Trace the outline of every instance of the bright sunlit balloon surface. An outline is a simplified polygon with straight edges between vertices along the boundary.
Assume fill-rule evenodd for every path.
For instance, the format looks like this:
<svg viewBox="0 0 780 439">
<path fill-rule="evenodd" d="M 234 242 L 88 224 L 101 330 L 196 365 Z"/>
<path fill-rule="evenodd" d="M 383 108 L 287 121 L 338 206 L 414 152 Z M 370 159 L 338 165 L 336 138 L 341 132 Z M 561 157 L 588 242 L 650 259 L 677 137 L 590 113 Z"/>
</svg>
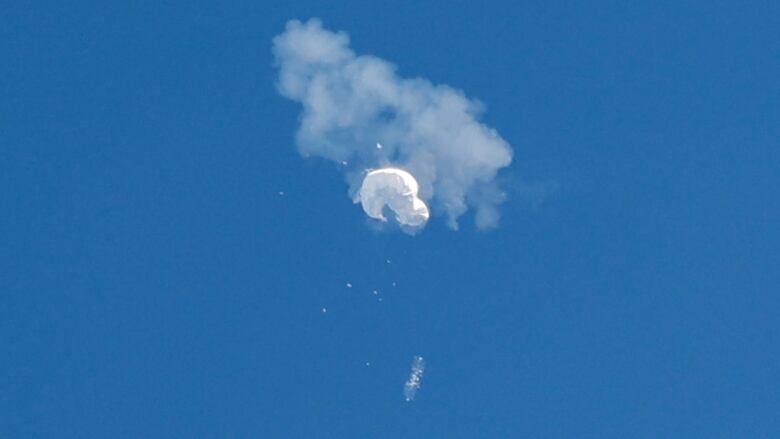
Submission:
<svg viewBox="0 0 780 439">
<path fill-rule="evenodd" d="M 383 212 L 387 206 L 395 215 L 395 219 L 399 224 L 414 227 L 422 227 L 430 217 L 429 209 L 423 200 L 418 197 L 419 186 L 413 175 L 402 169 L 389 167 L 370 171 L 365 177 L 355 202 L 360 202 L 366 214 L 370 217 L 384 222 L 388 221 Z"/>
</svg>

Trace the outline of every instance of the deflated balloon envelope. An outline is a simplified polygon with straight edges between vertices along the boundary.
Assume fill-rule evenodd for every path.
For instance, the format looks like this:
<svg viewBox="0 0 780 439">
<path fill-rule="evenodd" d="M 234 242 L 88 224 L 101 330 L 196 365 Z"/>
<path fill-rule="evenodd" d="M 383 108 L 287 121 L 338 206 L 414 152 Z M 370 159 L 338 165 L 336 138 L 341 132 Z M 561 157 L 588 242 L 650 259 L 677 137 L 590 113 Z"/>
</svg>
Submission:
<svg viewBox="0 0 780 439">
<path fill-rule="evenodd" d="M 399 224 L 414 227 L 424 226 L 430 216 L 428 208 L 422 199 L 418 197 L 419 187 L 415 178 L 405 170 L 390 167 L 373 170 L 366 175 L 362 183 L 356 202 L 359 200 L 366 214 L 371 217 L 386 222 L 387 219 L 382 212 L 386 206 L 395 213 L 395 219 Z"/>
</svg>

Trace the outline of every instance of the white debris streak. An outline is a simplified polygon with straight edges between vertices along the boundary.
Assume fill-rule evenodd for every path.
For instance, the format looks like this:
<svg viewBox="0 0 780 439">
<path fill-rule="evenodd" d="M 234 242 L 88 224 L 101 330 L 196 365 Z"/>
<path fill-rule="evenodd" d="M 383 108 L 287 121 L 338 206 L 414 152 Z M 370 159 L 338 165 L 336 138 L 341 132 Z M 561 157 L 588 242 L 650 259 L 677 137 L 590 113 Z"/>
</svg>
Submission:
<svg viewBox="0 0 780 439">
<path fill-rule="evenodd" d="M 415 398 L 416 394 L 420 387 L 425 367 L 425 360 L 420 356 L 415 356 L 412 363 L 410 375 L 404 386 L 403 392 L 406 401 L 411 401 Z"/>
</svg>

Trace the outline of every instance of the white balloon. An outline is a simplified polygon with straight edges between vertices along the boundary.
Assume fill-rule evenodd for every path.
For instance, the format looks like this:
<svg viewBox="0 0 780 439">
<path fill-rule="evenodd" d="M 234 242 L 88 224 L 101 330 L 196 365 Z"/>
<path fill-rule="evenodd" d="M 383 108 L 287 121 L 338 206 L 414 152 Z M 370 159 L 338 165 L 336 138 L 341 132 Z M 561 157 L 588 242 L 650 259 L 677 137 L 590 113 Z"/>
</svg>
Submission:
<svg viewBox="0 0 780 439">
<path fill-rule="evenodd" d="M 387 218 L 382 214 L 386 206 L 395 213 L 395 220 L 400 224 L 415 227 L 423 226 L 428 220 L 430 216 L 429 209 L 423 200 L 418 197 L 419 186 L 415 178 L 407 171 L 396 168 L 389 167 L 370 171 L 365 177 L 355 201 L 361 203 L 366 214 L 370 217 L 386 222 Z"/>
</svg>

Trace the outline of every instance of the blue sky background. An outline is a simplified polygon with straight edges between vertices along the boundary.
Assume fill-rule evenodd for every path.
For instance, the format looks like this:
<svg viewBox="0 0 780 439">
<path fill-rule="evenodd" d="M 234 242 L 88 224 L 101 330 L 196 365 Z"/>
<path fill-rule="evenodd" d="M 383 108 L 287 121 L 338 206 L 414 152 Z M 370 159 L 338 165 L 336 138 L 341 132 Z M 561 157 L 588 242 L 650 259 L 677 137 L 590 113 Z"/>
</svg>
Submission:
<svg viewBox="0 0 780 439">
<path fill-rule="evenodd" d="M 780 10 L 776 2 L 490 2 L 452 1 L 352 2 L 169 2 L 5 5 L 0 26 L 0 437 L 779 437 L 780 398 L 779 268 Z M 468 214 L 456 233 L 435 217 L 422 234 L 377 233 L 347 196 L 345 180 L 332 163 L 299 157 L 293 143 L 300 107 L 275 93 L 270 41 L 290 18 L 321 17 L 328 28 L 349 32 L 355 51 L 377 55 L 398 65 L 400 74 L 452 85 L 487 104 L 484 120 L 513 145 L 516 160 L 499 177 L 508 195 L 500 228 L 488 233 L 476 231 Z M 401 391 L 414 355 L 424 356 L 428 366 L 416 399 L 405 403 Z"/>
</svg>

